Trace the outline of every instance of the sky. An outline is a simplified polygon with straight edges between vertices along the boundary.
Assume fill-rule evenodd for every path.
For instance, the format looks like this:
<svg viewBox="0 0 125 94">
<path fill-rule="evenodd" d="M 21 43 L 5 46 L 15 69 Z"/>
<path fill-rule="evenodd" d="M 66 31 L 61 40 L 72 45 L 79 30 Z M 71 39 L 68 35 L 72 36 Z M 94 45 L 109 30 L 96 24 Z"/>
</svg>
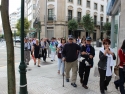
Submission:
<svg viewBox="0 0 125 94">
<path fill-rule="evenodd" d="M 18 7 L 19 8 L 21 5 L 21 0 L 9 0 L 9 14 L 16 11 Z"/>
<path fill-rule="evenodd" d="M 21 0 L 9 0 L 9 14 L 11 14 L 11 13 L 16 11 L 18 7 L 19 8 L 21 5 Z M 1 23 L 1 14 L 0 16 L 0 25 Z M 1 4 L 1 0 L 0 0 L 0 4 Z"/>
</svg>

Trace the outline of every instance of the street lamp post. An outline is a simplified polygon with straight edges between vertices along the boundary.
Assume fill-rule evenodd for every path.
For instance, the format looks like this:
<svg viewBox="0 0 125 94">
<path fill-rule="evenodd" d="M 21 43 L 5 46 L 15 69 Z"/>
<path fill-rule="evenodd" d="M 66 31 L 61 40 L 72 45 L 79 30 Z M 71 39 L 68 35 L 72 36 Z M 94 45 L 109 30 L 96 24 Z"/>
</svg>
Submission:
<svg viewBox="0 0 125 94">
<path fill-rule="evenodd" d="M 21 61 L 19 67 L 20 71 L 19 69 L 20 75 L 20 89 L 19 94 L 28 94 L 27 89 L 27 85 L 26 72 L 26 65 L 24 61 L 24 0 L 21 0 Z"/>
<path fill-rule="evenodd" d="M 38 28 L 37 27 L 39 34 L 39 40 L 40 42 L 40 37 L 41 25 L 40 21 L 36 21 L 37 26 Z"/>
</svg>

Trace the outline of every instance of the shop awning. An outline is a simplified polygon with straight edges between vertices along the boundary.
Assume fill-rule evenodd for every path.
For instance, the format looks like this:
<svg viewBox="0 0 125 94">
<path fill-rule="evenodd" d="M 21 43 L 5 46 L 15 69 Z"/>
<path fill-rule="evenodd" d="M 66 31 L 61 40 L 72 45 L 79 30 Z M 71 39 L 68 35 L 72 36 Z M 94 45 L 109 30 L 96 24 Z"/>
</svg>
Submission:
<svg viewBox="0 0 125 94">
<path fill-rule="evenodd" d="M 108 0 L 106 12 L 107 12 L 107 15 L 111 15 L 111 11 L 114 4 L 116 0 Z"/>
<path fill-rule="evenodd" d="M 32 35 L 36 33 L 35 31 L 33 32 L 28 33 Z"/>
</svg>

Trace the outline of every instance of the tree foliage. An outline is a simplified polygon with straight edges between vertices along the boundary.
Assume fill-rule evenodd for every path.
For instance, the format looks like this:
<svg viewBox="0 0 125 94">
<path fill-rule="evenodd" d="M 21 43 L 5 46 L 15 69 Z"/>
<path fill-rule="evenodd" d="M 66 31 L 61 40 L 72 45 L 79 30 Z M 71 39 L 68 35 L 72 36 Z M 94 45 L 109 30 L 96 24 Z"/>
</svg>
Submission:
<svg viewBox="0 0 125 94">
<path fill-rule="evenodd" d="M 83 26 L 86 32 L 90 33 L 93 32 L 94 28 L 94 23 L 92 17 L 88 14 L 87 14 L 83 16 L 82 21 Z"/>
<path fill-rule="evenodd" d="M 74 32 L 78 27 L 78 24 L 76 20 L 74 19 L 73 19 L 69 21 L 68 24 L 68 29 L 72 31 L 73 34 Z"/>
<path fill-rule="evenodd" d="M 24 28 L 25 32 L 24 30 L 24 36 L 26 36 L 26 35 L 29 31 L 30 21 L 29 23 L 27 18 L 24 18 Z M 16 25 L 17 30 L 18 30 L 17 34 L 20 35 L 21 25 L 21 19 L 19 19 Z"/>
<path fill-rule="evenodd" d="M 103 29 L 105 31 L 110 31 L 111 29 L 111 23 L 108 22 L 104 24 Z"/>
<path fill-rule="evenodd" d="M 106 33 L 109 37 L 110 36 L 111 30 L 111 23 L 108 22 L 104 24 L 103 29 Z"/>
</svg>

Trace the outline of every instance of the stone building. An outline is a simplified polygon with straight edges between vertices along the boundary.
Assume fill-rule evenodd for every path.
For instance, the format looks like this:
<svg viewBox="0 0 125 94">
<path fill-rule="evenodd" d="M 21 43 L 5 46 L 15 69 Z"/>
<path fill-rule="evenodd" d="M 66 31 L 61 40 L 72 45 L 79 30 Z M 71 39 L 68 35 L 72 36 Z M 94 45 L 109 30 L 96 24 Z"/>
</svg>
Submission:
<svg viewBox="0 0 125 94">
<path fill-rule="evenodd" d="M 125 3 L 125 0 L 110 0 L 108 1 L 107 14 L 110 15 L 112 17 L 111 26 L 111 40 L 112 44 L 111 42 L 111 47 L 114 48 L 116 47 L 118 49 L 121 47 L 122 43 L 125 38 L 125 16 L 124 18 L 125 14 L 125 5 L 124 7 Z M 117 26 L 117 31 L 115 27 Z M 116 30 L 117 33 L 115 33 Z"/>
<path fill-rule="evenodd" d="M 101 29 L 105 22 L 110 22 L 110 17 L 107 16 L 106 13 L 107 0 L 47 0 L 47 2 L 46 4 L 46 0 L 35 0 L 36 2 L 36 7 L 35 12 L 37 20 L 39 20 L 41 23 L 41 33 L 40 33 L 42 38 L 45 37 L 51 38 L 52 37 L 60 38 L 61 37 L 67 37 L 70 33 L 70 32 L 67 25 L 68 21 L 72 19 L 75 19 L 79 22 L 84 15 L 89 14 L 93 17 L 95 26 L 95 29 L 91 35 L 91 36 L 94 40 L 105 37 Z M 78 28 L 75 32 L 75 37 L 81 36 L 79 37 L 88 36 L 88 34 L 83 28 L 79 27 Z M 47 20 L 47 24 L 46 26 L 46 22 Z M 45 15 L 46 13 L 46 17 Z"/>
</svg>

